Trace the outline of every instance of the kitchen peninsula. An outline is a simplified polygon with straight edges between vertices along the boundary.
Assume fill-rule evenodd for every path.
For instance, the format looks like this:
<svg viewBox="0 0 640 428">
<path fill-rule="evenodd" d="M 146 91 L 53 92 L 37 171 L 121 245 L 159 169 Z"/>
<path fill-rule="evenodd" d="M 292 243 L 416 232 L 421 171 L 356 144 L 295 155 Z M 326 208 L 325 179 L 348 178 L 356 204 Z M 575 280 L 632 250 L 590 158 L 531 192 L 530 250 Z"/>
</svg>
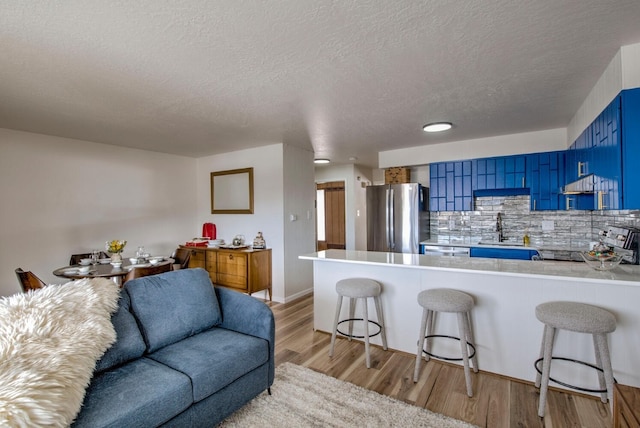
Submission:
<svg viewBox="0 0 640 428">
<path fill-rule="evenodd" d="M 335 285 L 338 280 L 350 277 L 366 277 L 382 282 L 383 290 L 381 296 L 389 348 L 415 354 L 422 309 L 417 303 L 417 296 L 421 290 L 444 287 L 457 289 L 471 294 L 475 301 L 472 317 L 479 369 L 534 383 L 536 373 L 533 364 L 539 355 L 543 326 L 535 316 L 535 307 L 541 303 L 554 300 L 576 301 L 597 305 L 615 313 L 618 327 L 609 337 L 614 376 L 619 383 L 640 387 L 640 373 L 635 366 L 640 350 L 640 312 L 637 308 L 640 298 L 640 266 L 623 264 L 607 272 L 594 271 L 584 263 L 455 257 L 439 257 L 414 254 L 337 250 L 327 250 L 299 257 L 314 262 L 314 329 L 331 333 L 336 301 Z M 595 361 L 592 338 L 588 335 L 558 331 L 554 355 L 591 362 Z M 598 387 L 597 372 L 577 364 L 559 363 L 553 365 L 552 376 L 559 380 L 586 388 Z M 439 355 L 459 355 L 458 341 L 442 339 L 433 342 L 433 352 Z M 438 319 L 436 327 L 437 333 L 458 336 L 455 317 L 443 314 Z M 374 336 L 371 343 L 380 344 L 379 336 Z"/>
</svg>

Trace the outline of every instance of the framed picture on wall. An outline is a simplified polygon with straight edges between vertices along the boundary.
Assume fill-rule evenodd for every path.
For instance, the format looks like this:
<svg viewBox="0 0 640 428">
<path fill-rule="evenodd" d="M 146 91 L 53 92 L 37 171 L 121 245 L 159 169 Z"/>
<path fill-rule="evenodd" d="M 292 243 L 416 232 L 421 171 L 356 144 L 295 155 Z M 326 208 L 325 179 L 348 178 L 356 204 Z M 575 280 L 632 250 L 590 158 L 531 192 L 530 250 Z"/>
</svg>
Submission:
<svg viewBox="0 0 640 428">
<path fill-rule="evenodd" d="M 248 168 L 211 172 L 211 214 L 253 214 L 254 206 L 253 183 L 253 168 Z"/>
</svg>

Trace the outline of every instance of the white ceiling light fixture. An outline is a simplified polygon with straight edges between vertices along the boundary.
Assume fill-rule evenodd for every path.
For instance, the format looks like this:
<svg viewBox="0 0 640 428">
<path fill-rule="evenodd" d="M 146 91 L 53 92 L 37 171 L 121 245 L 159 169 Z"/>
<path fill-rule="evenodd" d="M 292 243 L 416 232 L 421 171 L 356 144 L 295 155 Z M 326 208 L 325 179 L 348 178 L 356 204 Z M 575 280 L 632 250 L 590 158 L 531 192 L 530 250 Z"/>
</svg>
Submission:
<svg viewBox="0 0 640 428">
<path fill-rule="evenodd" d="M 452 128 L 452 123 L 448 122 L 435 122 L 423 126 L 423 130 L 426 132 L 440 132 L 448 130 Z"/>
<path fill-rule="evenodd" d="M 326 164 L 330 163 L 330 160 L 325 158 L 320 158 L 318 159 L 314 159 L 314 163 L 317 164 Z"/>
</svg>

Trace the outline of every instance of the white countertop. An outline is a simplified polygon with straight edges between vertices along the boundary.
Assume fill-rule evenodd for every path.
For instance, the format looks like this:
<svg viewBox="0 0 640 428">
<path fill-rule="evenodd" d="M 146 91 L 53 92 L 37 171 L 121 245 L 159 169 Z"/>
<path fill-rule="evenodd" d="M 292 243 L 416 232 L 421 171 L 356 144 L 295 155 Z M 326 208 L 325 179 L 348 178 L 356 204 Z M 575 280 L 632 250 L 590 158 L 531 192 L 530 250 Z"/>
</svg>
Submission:
<svg viewBox="0 0 640 428">
<path fill-rule="evenodd" d="M 640 286 L 640 266 L 634 265 L 622 264 L 609 271 L 597 271 L 589 267 L 586 263 L 554 261 L 537 261 L 479 258 L 430 256 L 426 255 L 346 250 L 327 250 L 300 256 L 298 258 L 309 260 L 392 266 L 408 268 L 444 270 L 449 271 L 471 271 L 481 274 L 496 274 L 514 276 L 551 276 L 557 279 L 563 279 L 567 280 Z M 519 248 L 532 248 L 530 247 L 515 247 Z"/>
</svg>

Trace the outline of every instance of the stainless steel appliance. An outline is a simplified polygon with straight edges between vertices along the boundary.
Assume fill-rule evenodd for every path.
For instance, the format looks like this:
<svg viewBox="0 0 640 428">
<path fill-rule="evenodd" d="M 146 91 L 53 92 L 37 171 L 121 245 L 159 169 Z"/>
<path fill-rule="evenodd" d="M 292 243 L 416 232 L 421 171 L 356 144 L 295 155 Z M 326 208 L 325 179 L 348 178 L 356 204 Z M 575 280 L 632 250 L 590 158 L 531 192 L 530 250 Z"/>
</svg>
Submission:
<svg viewBox="0 0 640 428">
<path fill-rule="evenodd" d="M 429 199 L 428 188 L 424 187 L 417 183 L 383 185 L 371 186 L 366 188 L 367 205 L 367 250 L 372 251 L 377 251 L 418 254 L 420 242 L 429 239 L 430 215 L 428 204 Z"/>
<path fill-rule="evenodd" d="M 634 227 L 622 226 L 617 226 L 608 226 L 608 228 L 599 232 L 600 238 L 605 245 L 614 246 L 617 252 L 620 249 L 629 250 L 629 254 L 624 257 L 624 261 L 635 264 L 640 264 L 639 255 L 639 251 L 640 230 Z"/>
</svg>

